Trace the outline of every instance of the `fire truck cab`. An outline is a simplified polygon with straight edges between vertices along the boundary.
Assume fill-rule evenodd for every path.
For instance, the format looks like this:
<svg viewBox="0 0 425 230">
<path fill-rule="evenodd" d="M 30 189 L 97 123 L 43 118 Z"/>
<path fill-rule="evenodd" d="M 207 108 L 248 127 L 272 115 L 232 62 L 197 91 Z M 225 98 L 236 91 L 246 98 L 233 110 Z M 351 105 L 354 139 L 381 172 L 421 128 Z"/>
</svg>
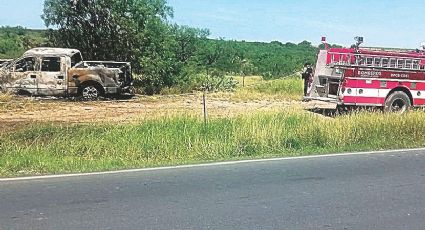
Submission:
<svg viewBox="0 0 425 230">
<path fill-rule="evenodd" d="M 359 107 L 381 107 L 384 111 L 399 112 L 403 112 L 413 107 L 421 107 L 425 106 L 425 52 L 422 50 L 409 50 L 382 48 L 359 48 L 364 39 L 358 36 L 356 39 L 357 43 L 350 48 L 329 48 L 325 42 L 325 49 L 319 51 L 316 64 L 309 89 L 305 100 L 326 102 L 327 107 L 348 109 Z"/>
</svg>

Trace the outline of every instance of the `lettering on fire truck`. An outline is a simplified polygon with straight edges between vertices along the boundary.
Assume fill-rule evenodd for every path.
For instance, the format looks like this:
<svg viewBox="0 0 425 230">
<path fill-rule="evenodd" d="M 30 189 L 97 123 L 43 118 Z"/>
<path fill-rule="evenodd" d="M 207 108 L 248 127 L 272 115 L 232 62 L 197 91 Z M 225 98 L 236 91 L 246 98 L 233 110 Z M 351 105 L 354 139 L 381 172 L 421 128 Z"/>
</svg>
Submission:
<svg viewBox="0 0 425 230">
<path fill-rule="evenodd" d="M 379 77 L 383 74 L 379 71 L 359 71 L 359 76 L 364 77 Z"/>
</svg>

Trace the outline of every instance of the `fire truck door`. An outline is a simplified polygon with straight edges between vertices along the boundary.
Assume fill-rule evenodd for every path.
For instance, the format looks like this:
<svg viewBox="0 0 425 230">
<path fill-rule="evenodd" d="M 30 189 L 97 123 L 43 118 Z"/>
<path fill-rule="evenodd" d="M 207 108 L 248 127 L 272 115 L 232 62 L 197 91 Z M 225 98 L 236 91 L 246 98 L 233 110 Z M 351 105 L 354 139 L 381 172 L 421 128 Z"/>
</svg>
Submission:
<svg viewBox="0 0 425 230">
<path fill-rule="evenodd" d="M 370 79 L 362 79 L 356 81 L 357 87 L 356 85 L 355 100 L 356 105 L 361 106 L 374 106 L 379 104 L 379 88 L 375 87 L 374 88 L 373 81 Z"/>
</svg>

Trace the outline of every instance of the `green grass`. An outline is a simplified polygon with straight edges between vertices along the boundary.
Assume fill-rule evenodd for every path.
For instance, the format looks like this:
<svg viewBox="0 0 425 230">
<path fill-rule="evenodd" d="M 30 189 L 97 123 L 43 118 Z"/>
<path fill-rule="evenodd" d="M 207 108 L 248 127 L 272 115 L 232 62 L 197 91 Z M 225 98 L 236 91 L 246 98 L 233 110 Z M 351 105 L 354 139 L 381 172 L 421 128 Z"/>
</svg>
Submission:
<svg viewBox="0 0 425 230">
<path fill-rule="evenodd" d="M 259 93 L 267 95 L 280 95 L 288 97 L 286 98 L 297 97 L 302 96 L 303 91 L 301 78 L 300 79 L 293 77 L 289 77 L 291 78 L 281 79 L 277 80 L 268 82 L 264 84 L 257 85 L 252 87 L 253 91 Z"/>
<path fill-rule="evenodd" d="M 29 128 L 0 135 L 0 175 L 4 177 L 14 176 L 96 171 L 183 164 L 238 159 L 248 159 L 281 156 L 294 156 L 336 152 L 404 148 L 425 146 L 425 113 L 413 112 L 403 115 L 372 113 L 362 113 L 343 116 L 332 119 L 297 110 L 289 110 L 281 113 L 274 112 L 245 115 L 234 118 L 222 118 L 210 120 L 207 126 L 198 118 L 185 116 L 173 117 L 159 120 L 148 120 L 141 123 L 116 125 L 112 124 L 82 125 L 35 125 Z"/>
<path fill-rule="evenodd" d="M 301 79 L 296 76 L 291 76 L 287 78 L 283 79 L 269 80 L 263 80 L 261 77 L 255 76 L 251 77 L 246 77 L 246 86 L 242 88 L 242 84 L 239 85 L 235 92 L 230 95 L 231 99 L 238 100 L 301 100 L 303 93 L 303 84 Z M 241 77 L 235 77 L 241 83 Z"/>
<path fill-rule="evenodd" d="M 257 84 L 263 83 L 267 80 L 264 80 L 262 76 L 246 76 L 245 79 L 245 86 L 251 86 Z M 244 86 L 243 85 L 243 77 L 241 76 L 229 76 L 227 77 L 231 77 L 235 80 L 238 81 L 240 87 Z"/>
</svg>

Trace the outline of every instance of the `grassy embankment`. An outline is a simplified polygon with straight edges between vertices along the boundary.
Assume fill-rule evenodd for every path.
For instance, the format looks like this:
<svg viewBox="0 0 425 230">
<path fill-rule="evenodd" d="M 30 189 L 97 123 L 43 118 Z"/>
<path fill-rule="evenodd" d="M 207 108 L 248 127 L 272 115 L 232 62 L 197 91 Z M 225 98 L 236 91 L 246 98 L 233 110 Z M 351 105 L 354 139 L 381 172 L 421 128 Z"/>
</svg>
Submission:
<svg viewBox="0 0 425 230">
<path fill-rule="evenodd" d="M 339 117 L 332 119 L 319 116 L 302 111 L 290 110 L 279 113 L 274 112 L 245 115 L 234 118 L 211 119 L 206 127 L 200 119 L 187 116 L 171 117 L 159 120 L 148 120 L 141 123 L 118 125 L 108 124 L 86 125 L 34 125 L 33 127 L 0 136 L 0 176 L 10 176 L 36 174 L 82 172 L 153 166 L 187 164 L 187 163 L 283 156 L 293 156 L 348 151 L 387 149 L 424 146 L 425 114 L 421 112 L 412 112 L 402 116 L 393 114 L 363 113 Z"/>
<path fill-rule="evenodd" d="M 229 118 L 212 118 L 206 126 L 199 117 L 191 115 L 169 115 L 126 124 L 37 124 L 17 130 L 0 134 L 0 176 L 10 176 L 97 171 L 130 168 L 185 164 L 189 163 L 282 156 L 295 156 L 336 152 L 404 148 L 425 146 L 425 112 L 411 112 L 404 115 L 373 113 L 359 113 L 333 118 L 322 117 L 299 109 L 293 108 L 278 112 L 274 111 L 256 113 Z M 299 79 L 278 80 L 273 84 L 253 84 L 249 87 L 239 89 L 232 95 L 237 99 L 244 99 L 244 90 L 255 99 L 268 98 L 283 98 L 299 97 Z M 10 101 L 7 95 L 2 101 Z"/>
</svg>

